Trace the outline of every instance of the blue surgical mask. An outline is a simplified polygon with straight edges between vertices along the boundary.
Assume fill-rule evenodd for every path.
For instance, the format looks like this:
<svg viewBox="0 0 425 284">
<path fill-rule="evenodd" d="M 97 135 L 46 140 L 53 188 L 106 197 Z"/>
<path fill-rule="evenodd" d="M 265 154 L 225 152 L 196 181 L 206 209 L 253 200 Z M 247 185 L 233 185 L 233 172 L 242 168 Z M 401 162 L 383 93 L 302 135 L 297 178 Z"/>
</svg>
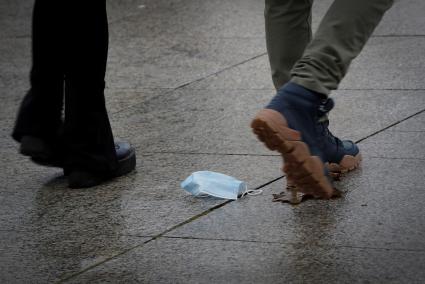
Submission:
<svg viewBox="0 0 425 284">
<path fill-rule="evenodd" d="M 199 171 L 193 173 L 180 184 L 182 188 L 195 196 L 200 196 L 209 195 L 220 198 L 227 199 L 235 200 L 247 194 L 255 195 L 261 193 L 259 190 L 248 190 L 247 186 L 244 182 L 223 174 L 215 172 L 207 171 Z"/>
</svg>

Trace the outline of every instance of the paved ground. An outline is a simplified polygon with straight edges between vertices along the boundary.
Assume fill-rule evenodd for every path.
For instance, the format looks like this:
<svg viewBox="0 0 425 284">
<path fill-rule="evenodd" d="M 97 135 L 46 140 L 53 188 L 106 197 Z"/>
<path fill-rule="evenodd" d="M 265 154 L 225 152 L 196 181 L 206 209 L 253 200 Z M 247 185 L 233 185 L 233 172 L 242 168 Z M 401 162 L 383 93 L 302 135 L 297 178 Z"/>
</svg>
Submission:
<svg viewBox="0 0 425 284">
<path fill-rule="evenodd" d="M 130 140 L 137 147 L 138 161 L 137 172 L 102 186 L 87 190 L 68 190 L 60 170 L 38 167 L 17 154 L 17 146 L 9 136 L 18 104 L 28 87 L 28 73 L 30 65 L 30 21 L 32 1 L 18 0 L 1 0 L 0 5 L 0 137 L 1 141 L 0 198 L 0 283 L 91 282 L 206 283 L 425 283 L 425 84 L 424 75 L 425 65 L 424 0 L 399 1 L 388 14 L 360 56 L 353 64 L 339 91 L 334 94 L 337 105 L 331 116 L 331 126 L 336 134 L 359 141 L 364 157 L 363 167 L 336 184 L 344 193 L 343 198 L 329 201 L 308 201 L 296 207 L 271 202 L 272 194 L 280 192 L 286 183 L 280 172 L 280 158 L 257 143 L 248 126 L 254 114 L 274 93 L 269 73 L 264 41 L 262 1 L 256 0 L 112 0 L 108 1 L 111 34 L 106 96 L 114 131 L 118 138 Z M 246 181 L 252 187 L 263 187 L 263 195 L 230 202 L 211 198 L 194 199 L 179 188 L 179 182 L 195 170 L 211 170 L 225 173 Z M 317 22 L 331 1 L 317 1 L 313 19 Z"/>
</svg>

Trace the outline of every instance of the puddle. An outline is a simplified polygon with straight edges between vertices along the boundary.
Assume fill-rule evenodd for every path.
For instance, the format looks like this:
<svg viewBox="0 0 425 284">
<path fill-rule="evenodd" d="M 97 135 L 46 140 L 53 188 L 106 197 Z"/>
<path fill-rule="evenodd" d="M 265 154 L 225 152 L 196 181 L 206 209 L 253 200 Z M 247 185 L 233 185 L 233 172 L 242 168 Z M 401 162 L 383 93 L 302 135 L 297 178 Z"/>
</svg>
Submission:
<svg viewBox="0 0 425 284">
<path fill-rule="evenodd" d="M 282 193 L 274 194 L 273 193 L 273 197 L 272 202 L 277 202 L 288 203 L 294 205 L 296 205 L 310 199 L 317 199 L 312 195 L 299 192 L 296 192 L 294 186 L 287 186 L 286 190 L 281 192 Z M 342 196 L 342 192 L 334 187 L 334 193 L 332 197 L 332 199 L 338 198 Z"/>
</svg>

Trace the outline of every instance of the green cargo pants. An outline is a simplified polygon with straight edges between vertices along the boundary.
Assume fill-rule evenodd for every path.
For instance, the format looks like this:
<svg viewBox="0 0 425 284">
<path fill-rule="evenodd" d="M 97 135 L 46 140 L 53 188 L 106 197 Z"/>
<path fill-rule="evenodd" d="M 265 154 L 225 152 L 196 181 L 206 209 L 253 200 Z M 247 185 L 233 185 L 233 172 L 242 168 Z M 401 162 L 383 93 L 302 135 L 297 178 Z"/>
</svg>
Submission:
<svg viewBox="0 0 425 284">
<path fill-rule="evenodd" d="M 277 89 L 289 81 L 296 83 L 316 92 L 328 95 L 331 90 L 335 90 L 345 75 L 352 60 L 358 55 L 385 13 L 392 6 L 393 0 L 335 0 L 324 17 L 313 38 L 311 28 L 311 11 L 313 0 L 266 0 L 265 15 L 267 49 L 271 66 L 273 82 Z"/>
</svg>

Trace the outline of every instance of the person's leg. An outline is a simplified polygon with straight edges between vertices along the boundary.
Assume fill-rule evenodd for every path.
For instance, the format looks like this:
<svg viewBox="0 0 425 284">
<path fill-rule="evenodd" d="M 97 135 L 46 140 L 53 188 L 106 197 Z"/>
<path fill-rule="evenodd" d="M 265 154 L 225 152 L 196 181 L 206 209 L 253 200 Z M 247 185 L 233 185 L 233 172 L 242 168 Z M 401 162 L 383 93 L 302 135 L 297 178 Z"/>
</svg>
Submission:
<svg viewBox="0 0 425 284">
<path fill-rule="evenodd" d="M 319 123 L 320 117 L 332 107 L 325 104 L 327 96 L 331 90 L 336 88 L 345 74 L 352 59 L 356 57 L 362 48 L 387 9 L 391 6 L 392 0 L 378 0 L 374 1 L 362 0 L 354 2 L 349 0 L 336 0 L 323 20 L 318 32 L 307 48 L 303 56 L 295 65 L 291 73 L 291 82 L 282 87 L 266 108 L 258 113 L 251 125 L 255 133 L 270 149 L 280 151 L 285 161 L 284 170 L 287 174 L 288 180 L 295 184 L 297 190 L 320 197 L 330 198 L 334 193 L 332 186 L 328 180 L 326 170 L 323 165 L 329 155 L 340 154 L 337 149 L 344 148 L 355 154 L 359 150 L 354 144 L 346 145 L 338 139 L 334 139 L 326 133 L 327 127 Z"/>
<path fill-rule="evenodd" d="M 34 6 L 33 14 L 32 37 L 32 67 L 30 77 L 31 88 L 23 100 L 18 113 L 12 136 L 16 141 L 21 142 L 21 153 L 31 156 L 36 156 L 50 151 L 53 144 L 57 144 L 58 133 L 62 125 L 63 85 L 63 61 L 61 60 L 62 40 L 62 20 L 59 9 L 60 5 L 58 1 L 36 0 Z M 24 137 L 24 141 L 20 140 Z"/>
<path fill-rule="evenodd" d="M 347 0 L 335 0 L 324 17 L 312 41 L 307 47 L 302 57 L 295 65 L 291 72 L 291 81 L 308 89 L 319 93 L 328 95 L 331 90 L 335 90 L 345 75 L 353 59 L 360 53 L 373 31 L 380 21 L 385 12 L 391 7 L 393 0 L 359 0 L 355 1 Z"/>
<path fill-rule="evenodd" d="M 266 42 L 274 86 L 278 89 L 290 80 L 290 72 L 293 66 L 301 57 L 306 47 L 311 40 L 312 36 L 311 23 L 311 9 L 313 0 L 265 0 L 265 22 Z"/>
<path fill-rule="evenodd" d="M 105 85 L 104 81 L 108 50 L 108 27 L 105 0 L 78 1 L 70 0 L 66 2 L 67 33 L 65 55 L 67 62 L 65 73 L 65 139 L 68 151 L 65 166 L 71 170 L 86 171 L 106 175 L 116 170 L 117 162 L 113 136 L 105 104 L 104 91 Z"/>
</svg>

